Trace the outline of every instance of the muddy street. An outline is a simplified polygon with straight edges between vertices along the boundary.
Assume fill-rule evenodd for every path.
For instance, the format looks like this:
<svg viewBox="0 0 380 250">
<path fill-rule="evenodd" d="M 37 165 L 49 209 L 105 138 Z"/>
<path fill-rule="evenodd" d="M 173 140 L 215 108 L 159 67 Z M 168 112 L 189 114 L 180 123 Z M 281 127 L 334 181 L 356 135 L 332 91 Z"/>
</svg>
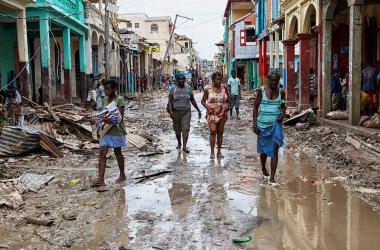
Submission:
<svg viewBox="0 0 380 250">
<path fill-rule="evenodd" d="M 230 119 L 227 123 L 223 151 L 225 158 L 218 160 L 209 160 L 208 130 L 204 116 L 199 122 L 193 110 L 192 128 L 189 143 L 190 155 L 176 150 L 176 140 L 171 128 L 171 121 L 165 111 L 166 96 L 162 94 L 140 105 L 139 109 L 127 111 L 127 127 L 133 127 L 140 123 L 148 131 L 153 131 L 157 136 L 152 145 L 143 151 L 130 146 L 123 151 L 126 161 L 127 181 L 124 185 L 114 184 L 118 174 L 117 163 L 111 152 L 107 164 L 107 190 L 89 189 L 88 184 L 89 177 L 96 174 L 98 151 L 69 153 L 61 160 L 52 159 L 39 154 L 15 159 L 14 168 L 29 165 L 29 172 L 54 174 L 55 178 L 39 191 L 24 194 L 25 204 L 17 210 L 6 208 L 1 208 L 0 247 L 8 249 L 60 249 L 70 247 L 74 249 L 379 249 L 377 239 L 380 234 L 380 216 L 361 200 L 341 185 L 342 178 L 332 174 L 321 166 L 316 166 L 313 160 L 302 153 L 295 156 L 287 152 L 287 148 L 281 151 L 277 180 L 281 187 L 272 188 L 262 176 L 259 156 L 256 152 L 256 137 L 251 130 L 251 114 L 247 111 L 250 103 L 243 100 L 243 120 Z M 52 226 L 44 226 L 25 223 L 23 217 L 37 215 L 54 220 Z M 241 236 L 251 236 L 252 240 L 242 244 L 233 243 L 233 239 Z M 200 103 L 201 93 L 196 93 L 196 99 Z M 73 219 L 66 219 L 68 213 Z"/>
</svg>

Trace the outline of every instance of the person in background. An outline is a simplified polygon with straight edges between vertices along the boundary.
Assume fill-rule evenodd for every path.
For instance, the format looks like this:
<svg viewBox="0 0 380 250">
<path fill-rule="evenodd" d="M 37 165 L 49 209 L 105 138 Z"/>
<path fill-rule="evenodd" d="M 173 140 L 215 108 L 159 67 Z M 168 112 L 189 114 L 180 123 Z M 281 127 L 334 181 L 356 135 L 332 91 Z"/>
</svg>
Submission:
<svg viewBox="0 0 380 250">
<path fill-rule="evenodd" d="M 96 92 L 97 92 L 96 89 L 99 84 L 99 80 L 102 76 L 102 74 L 99 74 L 99 75 L 95 77 L 94 74 L 91 73 L 90 76 L 90 83 L 88 91 L 87 102 L 87 106 L 94 107 L 96 108 L 97 99 Z"/>
<path fill-rule="evenodd" d="M 7 80 L 8 85 L 8 89 L 17 89 L 16 78 L 15 79 L 15 74 L 13 70 L 12 69 L 9 73 L 8 78 L 8 82 Z"/>
<path fill-rule="evenodd" d="M 105 91 L 104 87 L 105 79 L 100 79 L 102 80 L 98 81 L 96 88 L 96 110 L 98 110 L 102 108 L 102 101 L 105 96 Z"/>
<path fill-rule="evenodd" d="M 183 153 L 191 153 L 187 147 L 188 138 L 190 129 L 191 113 L 191 104 L 195 107 L 198 112 L 199 120 L 201 117 L 201 112 L 194 98 L 193 92 L 191 87 L 186 82 L 186 78 L 184 74 L 179 74 L 177 81 L 177 86 L 171 89 L 169 96 L 168 107 L 168 111 L 173 122 L 173 128 L 175 132 L 178 144 L 176 149 L 181 149 L 181 145 Z M 181 134 L 182 136 L 182 144 L 181 141 Z"/>
<path fill-rule="evenodd" d="M 232 69 L 231 74 L 232 76 L 228 79 L 227 84 L 229 88 L 229 92 L 231 96 L 231 101 L 230 114 L 232 118 L 233 110 L 235 107 L 237 119 L 240 120 L 239 111 L 240 102 L 241 94 L 240 80 L 241 79 L 237 78 L 236 71 Z"/>
<path fill-rule="evenodd" d="M 311 107 L 316 107 L 317 94 L 318 90 L 317 85 L 317 80 L 315 72 L 313 68 L 310 68 L 309 77 L 309 91 Z"/>
<path fill-rule="evenodd" d="M 109 118 L 106 116 L 103 117 L 103 121 L 107 124 L 113 124 L 104 136 L 100 137 L 99 142 L 100 149 L 98 169 L 98 178 L 92 182 L 93 187 L 105 186 L 105 180 L 104 180 L 107 157 L 107 155 L 109 148 L 113 148 L 117 160 L 120 173 L 119 177 L 117 180 L 118 183 L 126 180 L 125 171 L 124 158 L 122 152 L 122 148 L 127 146 L 126 137 L 126 132 L 124 122 L 123 123 L 125 105 L 124 98 L 121 96 L 116 95 L 117 82 L 114 80 L 108 80 L 104 82 L 105 92 L 105 96 L 102 101 L 102 105 L 104 108 L 110 105 L 114 105 L 118 108 L 118 112 L 121 114 L 121 119 L 120 123 L 116 124 Z"/>
<path fill-rule="evenodd" d="M 370 62 L 367 62 L 367 67 L 363 69 L 361 73 L 362 77 L 362 90 L 369 95 L 370 99 L 371 99 L 370 104 L 371 105 L 370 110 L 370 114 L 372 115 L 375 111 L 375 96 L 378 90 L 377 79 L 376 81 L 377 74 L 377 70 L 375 67 L 374 68 Z"/>
<path fill-rule="evenodd" d="M 254 133 L 258 136 L 257 141 L 257 151 L 260 155 L 263 177 L 270 177 L 270 184 L 277 186 L 275 179 L 275 176 L 277 168 L 279 148 L 283 146 L 284 142 L 284 139 L 282 123 L 285 112 L 285 91 L 279 87 L 280 74 L 275 71 L 271 71 L 268 75 L 268 79 L 269 85 L 258 89 L 253 111 L 253 123 Z M 266 169 L 266 165 L 267 157 L 271 157 L 271 170 L 270 175 Z"/>
<path fill-rule="evenodd" d="M 169 92 L 170 93 L 175 86 L 175 81 L 173 76 L 170 76 L 169 82 L 167 87 Z"/>
<path fill-rule="evenodd" d="M 211 87 L 205 89 L 202 99 L 202 105 L 206 108 L 207 112 L 207 119 L 210 132 L 210 146 L 211 150 L 210 155 L 210 159 L 215 159 L 215 152 L 214 154 L 216 140 L 218 149 L 217 156 L 219 159 L 224 157 L 221 151 L 223 142 L 224 127 L 228 117 L 228 113 L 230 106 L 230 96 L 228 88 L 225 84 L 222 84 L 223 78 L 220 72 L 215 72 L 212 76 L 212 80 L 213 82 Z"/>
<path fill-rule="evenodd" d="M 331 89 L 332 107 L 332 111 L 341 110 L 342 110 L 342 88 L 340 83 L 339 78 L 337 73 L 336 73 L 332 75 L 330 80 L 331 82 Z M 342 72 L 338 75 L 342 75 L 343 74 Z M 344 68 L 343 67 L 341 71 L 343 71 Z"/>
</svg>

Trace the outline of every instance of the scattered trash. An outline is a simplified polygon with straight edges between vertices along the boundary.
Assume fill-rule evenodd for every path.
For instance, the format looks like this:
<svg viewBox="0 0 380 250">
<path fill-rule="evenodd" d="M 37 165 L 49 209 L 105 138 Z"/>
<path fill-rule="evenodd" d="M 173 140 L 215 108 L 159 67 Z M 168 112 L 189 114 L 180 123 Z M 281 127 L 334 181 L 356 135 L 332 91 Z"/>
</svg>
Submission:
<svg viewBox="0 0 380 250">
<path fill-rule="evenodd" d="M 294 125 L 298 123 L 308 123 L 310 126 L 315 124 L 318 122 L 315 112 L 312 108 L 309 108 L 301 113 L 294 116 L 286 120 L 283 124 L 286 125 Z"/>
<path fill-rule="evenodd" d="M 53 225 L 54 221 L 55 220 L 51 219 L 37 218 L 28 216 L 26 217 L 25 218 L 26 222 L 32 224 L 45 226 L 49 226 Z"/>
<path fill-rule="evenodd" d="M 13 209 L 17 209 L 21 207 L 24 203 L 24 201 L 21 195 L 25 190 L 25 189 L 22 185 L 19 180 L 15 179 L 11 179 L 13 180 L 4 180 L 0 181 L 0 206 L 5 206 Z"/>
<path fill-rule="evenodd" d="M 74 220 L 76 219 L 78 214 L 75 212 L 71 211 L 67 211 L 62 214 L 62 218 L 66 220 Z"/>
<path fill-rule="evenodd" d="M 248 235 L 244 235 L 246 236 L 242 236 L 238 238 L 234 238 L 232 241 L 235 243 L 239 243 L 237 244 L 249 242 L 252 238 L 252 236 Z"/>
<path fill-rule="evenodd" d="M 70 185 L 75 185 L 79 183 L 80 181 L 80 179 L 73 179 L 69 180 L 69 182 Z"/>
<path fill-rule="evenodd" d="M 302 131 L 307 130 L 311 129 L 310 128 L 310 125 L 307 123 L 298 123 L 295 125 L 295 129 L 298 130 Z"/>
<path fill-rule="evenodd" d="M 332 120 L 347 120 L 348 118 L 348 112 L 346 111 L 336 110 L 338 111 L 333 111 L 326 114 L 326 118 Z"/>
</svg>

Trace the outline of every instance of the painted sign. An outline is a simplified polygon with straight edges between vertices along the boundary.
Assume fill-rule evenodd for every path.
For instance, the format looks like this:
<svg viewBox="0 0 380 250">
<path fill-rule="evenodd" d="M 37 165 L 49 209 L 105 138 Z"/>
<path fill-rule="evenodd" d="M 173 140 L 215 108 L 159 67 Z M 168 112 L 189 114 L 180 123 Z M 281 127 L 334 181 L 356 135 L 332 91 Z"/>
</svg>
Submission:
<svg viewBox="0 0 380 250">
<path fill-rule="evenodd" d="M 149 52 L 160 52 L 160 47 L 158 46 L 149 46 Z"/>
</svg>

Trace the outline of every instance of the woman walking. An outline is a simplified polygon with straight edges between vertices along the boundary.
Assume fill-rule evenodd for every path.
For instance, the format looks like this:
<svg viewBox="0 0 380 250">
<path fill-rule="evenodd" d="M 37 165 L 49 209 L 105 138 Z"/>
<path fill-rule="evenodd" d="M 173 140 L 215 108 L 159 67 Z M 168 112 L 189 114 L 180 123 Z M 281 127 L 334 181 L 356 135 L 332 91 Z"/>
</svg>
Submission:
<svg viewBox="0 0 380 250">
<path fill-rule="evenodd" d="M 229 102 L 230 98 L 227 86 L 222 84 L 223 78 L 219 72 L 215 72 L 212 76 L 212 80 L 213 82 L 211 87 L 204 90 L 204 94 L 202 100 L 202 105 L 206 108 L 207 112 L 207 118 L 208 124 L 210 131 L 210 143 L 211 151 L 210 158 L 213 159 L 215 158 L 214 150 L 216 141 L 217 139 L 217 148 L 218 146 L 217 157 L 220 158 L 224 158 L 221 151 L 223 140 L 224 125 L 226 123 L 230 104 Z"/>
<path fill-rule="evenodd" d="M 105 184 L 104 178 L 107 158 L 107 155 L 109 148 L 113 148 L 119 166 L 120 174 L 117 182 L 122 182 L 126 180 L 125 172 L 124 159 L 121 149 L 122 147 L 126 147 L 126 132 L 124 122 L 123 123 L 125 102 L 123 97 L 116 95 L 117 82 L 113 80 L 107 80 L 104 85 L 105 89 L 105 96 L 102 101 L 103 108 L 107 112 L 103 112 L 100 117 L 101 121 L 100 136 L 99 142 L 100 146 L 100 150 L 98 170 L 98 179 L 93 182 L 92 186 L 104 186 Z"/>
<path fill-rule="evenodd" d="M 199 118 L 200 120 L 201 116 L 201 112 L 194 98 L 191 86 L 186 84 L 186 77 L 182 74 L 180 74 L 177 79 L 177 85 L 170 90 L 168 106 L 168 111 L 173 121 L 173 128 L 175 132 L 176 136 L 178 142 L 177 149 L 182 149 L 185 154 L 190 152 L 187 146 L 188 138 L 190 129 L 191 113 L 191 104 L 195 107 L 198 112 Z M 181 134 L 182 136 L 182 143 L 181 140 Z"/>
<path fill-rule="evenodd" d="M 284 101 L 285 93 L 279 86 L 280 75 L 275 71 L 271 71 L 268 75 L 268 79 L 269 85 L 258 89 L 253 111 L 253 126 L 255 134 L 257 134 L 257 150 L 260 155 L 263 177 L 269 177 L 269 174 L 266 168 L 267 157 L 271 157 L 270 185 L 278 185 L 275 181 L 275 176 L 278 160 L 278 154 L 279 148 L 283 146 L 284 135 L 283 134 L 282 122 L 285 111 L 285 106 Z"/>
</svg>

